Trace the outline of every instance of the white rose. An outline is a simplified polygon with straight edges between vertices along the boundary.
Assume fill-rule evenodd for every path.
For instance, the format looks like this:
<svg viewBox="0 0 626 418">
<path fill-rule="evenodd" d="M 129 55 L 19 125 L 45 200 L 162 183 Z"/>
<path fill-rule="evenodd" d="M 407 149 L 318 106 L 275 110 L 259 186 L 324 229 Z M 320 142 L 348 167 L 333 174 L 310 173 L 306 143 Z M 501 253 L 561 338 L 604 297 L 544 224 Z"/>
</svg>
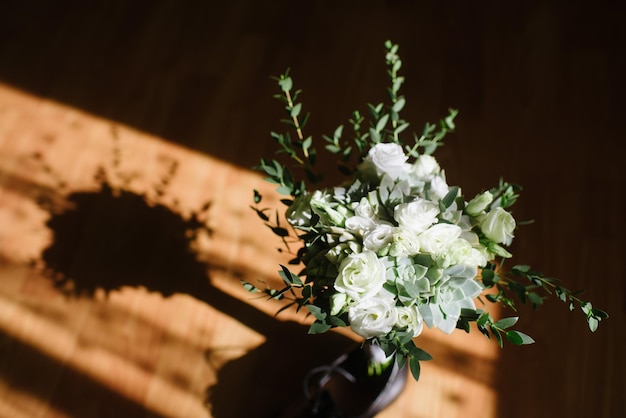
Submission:
<svg viewBox="0 0 626 418">
<path fill-rule="evenodd" d="M 396 257 L 416 255 L 420 252 L 420 242 L 417 234 L 411 230 L 402 228 L 395 228 L 393 236 L 392 243 L 389 254 Z"/>
<path fill-rule="evenodd" d="M 481 222 L 480 227 L 485 236 L 495 242 L 507 245 L 511 243 L 514 236 L 513 234 L 516 224 L 512 215 L 504 209 L 500 207 L 497 207 L 493 209 L 485 216 Z"/>
<path fill-rule="evenodd" d="M 365 248 L 373 252 L 377 252 L 386 245 L 391 242 L 393 237 L 393 233 L 394 229 L 392 225 L 387 223 L 379 223 L 371 230 L 366 233 L 364 237 L 363 244 Z"/>
<path fill-rule="evenodd" d="M 395 326 L 400 329 L 407 328 L 413 335 L 414 338 L 420 335 L 423 329 L 423 320 L 421 315 L 419 311 L 415 305 L 409 307 L 405 306 L 397 307 L 397 320 Z"/>
<path fill-rule="evenodd" d="M 348 315 L 350 326 L 354 332 L 366 339 L 386 334 L 391 331 L 397 320 L 398 313 L 395 306 L 395 301 L 389 292 L 383 292 L 383 294 L 366 299 L 350 307 Z"/>
<path fill-rule="evenodd" d="M 408 158 L 399 144 L 393 143 L 379 143 L 370 149 L 368 155 L 364 160 L 365 163 L 371 162 L 374 166 L 378 175 L 381 176 L 385 173 L 394 178 L 400 177 L 407 169 L 405 164 Z"/>
<path fill-rule="evenodd" d="M 394 218 L 400 227 L 408 229 L 416 233 L 421 233 L 437 221 L 437 216 L 439 213 L 438 205 L 425 199 L 418 198 L 415 200 L 410 202 L 397 205 L 394 209 Z"/>
<path fill-rule="evenodd" d="M 364 250 L 363 252 L 351 254 L 344 258 L 339 267 L 339 272 L 336 280 L 334 286 L 338 292 L 347 294 L 351 298 L 356 301 L 360 301 L 376 294 L 381 290 L 385 281 L 385 268 L 378 256 L 373 251 Z"/>
<path fill-rule="evenodd" d="M 421 234 L 418 237 L 420 243 L 421 251 L 435 255 L 443 253 L 462 233 L 462 229 L 456 225 L 443 223 L 439 223 L 432 226 Z"/>
<path fill-rule="evenodd" d="M 433 156 L 429 155 L 420 155 L 413 164 L 411 168 L 411 173 L 421 180 L 430 180 L 432 177 L 440 172 L 440 167 L 437 161 Z"/>
<path fill-rule="evenodd" d="M 452 265 L 463 264 L 477 266 L 484 266 L 488 260 L 482 252 L 472 246 L 469 242 L 462 238 L 458 238 L 451 243 L 438 259 L 440 266 L 446 268 Z"/>
</svg>

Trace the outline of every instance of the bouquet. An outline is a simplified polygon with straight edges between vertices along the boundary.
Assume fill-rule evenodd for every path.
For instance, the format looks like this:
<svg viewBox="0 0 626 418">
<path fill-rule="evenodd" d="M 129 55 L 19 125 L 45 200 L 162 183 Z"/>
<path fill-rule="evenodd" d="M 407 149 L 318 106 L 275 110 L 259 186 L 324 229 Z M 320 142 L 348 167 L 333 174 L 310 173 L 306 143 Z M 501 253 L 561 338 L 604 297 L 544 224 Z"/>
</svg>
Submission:
<svg viewBox="0 0 626 418">
<path fill-rule="evenodd" d="M 390 85 L 388 89 L 389 104 L 368 105 L 368 120 L 356 110 L 351 116 L 352 138 L 345 140 L 342 125 L 330 136 L 323 136 L 325 149 L 336 156 L 339 168 L 348 179 L 336 187 L 314 188 L 324 177 L 315 170 L 318 153 L 311 138 L 302 134 L 309 115 L 301 116 L 302 107 L 288 72 L 276 78 L 288 117 L 285 122 L 296 135 L 272 133 L 280 154 L 287 157 L 287 163 L 263 157 L 258 167 L 285 197 L 282 201 L 287 207 L 283 215 L 269 216 L 270 209 L 261 207 L 262 196 L 255 190 L 253 209 L 294 256 L 287 266 L 281 264 L 279 274 L 285 286 L 279 288 L 261 288 L 244 281 L 247 290 L 264 293 L 271 298 L 290 300 L 283 308 L 306 309 L 314 318 L 309 333 L 323 333 L 334 327 L 349 327 L 365 341 L 380 346 L 388 356 L 394 355 L 401 367 L 408 363 L 414 379 L 419 379 L 421 361 L 432 357 L 414 343 L 424 328 L 437 328 L 449 335 L 456 327 L 470 333 L 470 323 L 475 323 L 477 330 L 502 346 L 504 339 L 517 345 L 534 343 L 529 335 L 513 329 L 518 317 L 494 319 L 487 308 L 491 302 L 515 309 L 517 303 L 528 303 L 537 308 L 550 294 L 568 304 L 571 311 L 578 306 L 584 314 L 592 332 L 608 315 L 563 286 L 555 279 L 547 277 L 527 265 L 516 265 L 506 270 L 503 262 L 513 256 L 507 249 L 513 240 L 517 224 L 509 209 L 519 196 L 520 186 L 500 180 L 498 185 L 468 199 L 464 197 L 461 187 L 447 184 L 445 173 L 433 155 L 447 133 L 453 131 L 457 111 L 453 110 L 436 125 L 427 123 L 421 134 L 406 135 L 409 124 L 399 116 L 406 103 L 399 90 L 405 79 L 398 74 L 401 66 L 397 45 L 387 41 L 385 55 Z"/>
</svg>

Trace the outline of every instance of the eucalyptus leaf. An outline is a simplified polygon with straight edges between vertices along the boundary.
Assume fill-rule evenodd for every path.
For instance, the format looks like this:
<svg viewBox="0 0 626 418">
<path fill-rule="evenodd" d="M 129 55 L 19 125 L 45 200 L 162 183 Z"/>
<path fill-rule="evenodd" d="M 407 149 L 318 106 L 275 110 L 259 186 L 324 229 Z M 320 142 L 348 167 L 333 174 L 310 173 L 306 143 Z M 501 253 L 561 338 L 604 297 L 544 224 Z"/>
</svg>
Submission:
<svg viewBox="0 0 626 418">
<path fill-rule="evenodd" d="M 526 334 L 523 333 L 518 331 L 512 330 L 506 332 L 506 336 L 508 340 L 512 343 L 516 345 L 524 345 L 531 344 L 535 342 L 535 340 Z"/>
</svg>

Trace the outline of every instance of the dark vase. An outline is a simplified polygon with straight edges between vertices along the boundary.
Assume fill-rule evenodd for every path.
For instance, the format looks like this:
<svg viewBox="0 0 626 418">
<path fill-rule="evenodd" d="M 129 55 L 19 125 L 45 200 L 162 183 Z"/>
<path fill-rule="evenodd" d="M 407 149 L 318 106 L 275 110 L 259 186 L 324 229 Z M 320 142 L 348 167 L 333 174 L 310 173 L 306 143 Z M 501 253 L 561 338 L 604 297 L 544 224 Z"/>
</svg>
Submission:
<svg viewBox="0 0 626 418">
<path fill-rule="evenodd" d="M 381 348 L 376 345 L 365 343 L 338 357 L 333 363 L 314 368 L 309 372 L 304 381 L 304 387 L 305 399 L 303 403 L 284 412 L 283 418 L 368 418 L 373 417 L 387 407 L 400 395 L 406 384 L 408 374 L 406 366 L 399 368 L 394 355 L 387 357 Z"/>
</svg>

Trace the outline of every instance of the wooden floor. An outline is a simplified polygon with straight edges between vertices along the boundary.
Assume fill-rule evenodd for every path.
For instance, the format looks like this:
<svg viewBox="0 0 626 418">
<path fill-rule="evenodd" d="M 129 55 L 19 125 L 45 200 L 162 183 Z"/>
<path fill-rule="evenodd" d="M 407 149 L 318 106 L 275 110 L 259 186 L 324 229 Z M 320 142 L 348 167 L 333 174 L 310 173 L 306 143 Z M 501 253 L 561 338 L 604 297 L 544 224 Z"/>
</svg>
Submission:
<svg viewBox="0 0 626 418">
<path fill-rule="evenodd" d="M 452 418 L 621 417 L 626 406 L 626 277 L 623 266 L 624 158 L 619 150 L 625 134 L 622 9 L 569 3 L 566 10 L 549 1 L 540 6 L 490 7 L 463 2 L 351 1 L 230 1 L 225 4 L 198 6 L 189 2 L 150 1 L 89 3 L 77 1 L 4 5 L 0 17 L 0 418 L 63 417 L 273 417 L 300 394 L 300 379 L 310 367 L 331 360 L 355 341 L 348 331 L 308 337 L 305 317 L 287 311 L 275 318 L 277 305 L 250 297 L 242 288 L 239 280 L 275 282 L 277 266 L 286 259 L 275 250 L 279 244 L 249 208 L 253 188 L 264 191 L 267 206 L 280 205 L 270 188 L 250 167 L 273 149 L 268 131 L 280 129 L 281 112 L 270 77 L 290 67 L 307 109 L 314 113 L 308 129 L 315 135 L 332 132 L 356 108 L 384 99 L 383 40 L 390 38 L 400 44 L 408 106 L 405 116 L 417 131 L 425 121 L 434 121 L 450 107 L 460 108 L 457 131 L 438 155 L 450 183 L 462 185 L 467 196 L 496 184 L 500 176 L 525 186 L 514 212 L 517 219 L 535 219 L 533 224 L 519 228 L 513 249 L 517 262 L 529 263 L 562 280 L 572 289 L 587 288 L 587 297 L 612 316 L 591 335 L 580 312 L 571 313 L 558 300 L 534 312 L 523 308 L 520 328 L 537 339 L 533 346 L 500 348 L 477 334 L 427 332 L 416 341 L 436 358 L 424 365 L 420 382 L 410 382 L 398 400 L 379 417 Z"/>
</svg>

